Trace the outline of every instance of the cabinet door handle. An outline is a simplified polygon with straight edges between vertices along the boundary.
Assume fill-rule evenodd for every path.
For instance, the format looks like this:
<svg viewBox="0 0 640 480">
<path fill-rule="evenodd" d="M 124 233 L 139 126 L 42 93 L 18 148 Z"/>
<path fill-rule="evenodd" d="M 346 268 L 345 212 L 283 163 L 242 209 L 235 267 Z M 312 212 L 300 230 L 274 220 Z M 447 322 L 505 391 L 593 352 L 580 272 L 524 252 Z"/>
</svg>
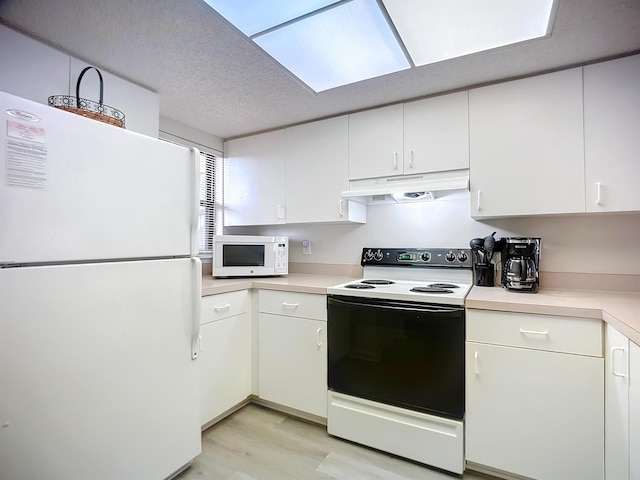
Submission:
<svg viewBox="0 0 640 480">
<path fill-rule="evenodd" d="M 610 370 L 612 375 L 624 378 L 627 376 L 626 372 L 624 373 L 617 373 L 614 368 L 614 359 L 613 359 L 615 351 L 619 351 L 626 352 L 625 348 L 623 347 L 614 347 L 610 349 Z"/>
<path fill-rule="evenodd" d="M 481 192 L 482 191 L 478 190 L 477 195 L 477 210 L 481 210 Z"/>
<path fill-rule="evenodd" d="M 479 375 L 479 369 L 478 364 L 479 352 L 477 351 L 475 351 L 474 356 L 474 372 L 476 376 Z"/>
<path fill-rule="evenodd" d="M 408 157 L 409 157 L 408 162 L 409 168 L 413 168 L 414 166 L 414 156 L 413 149 L 412 151 L 410 148 Z"/>
<path fill-rule="evenodd" d="M 323 346 L 322 345 L 321 336 L 322 328 L 318 328 L 316 332 L 316 345 L 319 347 Z"/>
<path fill-rule="evenodd" d="M 596 205 L 601 205 L 601 184 L 600 182 L 596 182 Z"/>
<path fill-rule="evenodd" d="M 277 219 L 279 220 L 283 220 L 285 217 L 285 206 L 280 204 L 281 205 L 277 205 Z M 281 213 L 282 211 L 282 215 Z"/>
<path fill-rule="evenodd" d="M 291 303 L 283 302 L 282 305 L 285 308 L 290 308 L 294 309 L 298 307 L 299 304 L 295 303 Z"/>
<path fill-rule="evenodd" d="M 393 155 L 393 167 L 394 169 L 398 169 L 398 157 L 397 152 L 394 152 Z"/>
<path fill-rule="evenodd" d="M 341 217 L 344 216 L 344 199 L 341 199 L 339 202 L 339 214 Z"/>
<path fill-rule="evenodd" d="M 230 309 L 231 305 L 232 304 L 225 304 L 227 305 L 215 306 L 214 307 L 214 311 L 217 312 Z"/>
<path fill-rule="evenodd" d="M 523 334 L 546 335 L 544 336 L 548 335 L 548 332 L 546 331 L 538 331 L 528 330 L 520 328 L 520 332 Z"/>
</svg>

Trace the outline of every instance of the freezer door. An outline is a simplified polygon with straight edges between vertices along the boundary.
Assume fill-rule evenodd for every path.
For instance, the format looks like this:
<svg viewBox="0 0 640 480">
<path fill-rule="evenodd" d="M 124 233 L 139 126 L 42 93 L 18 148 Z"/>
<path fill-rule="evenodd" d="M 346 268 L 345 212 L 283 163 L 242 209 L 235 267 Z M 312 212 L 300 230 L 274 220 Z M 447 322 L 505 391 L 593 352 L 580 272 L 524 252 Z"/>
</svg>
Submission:
<svg viewBox="0 0 640 480">
<path fill-rule="evenodd" d="M 194 231 L 197 226 L 199 194 L 199 152 L 185 148 L 0 92 L 0 202 L 0 264 L 178 256 L 193 254 L 192 237 L 197 247 Z"/>
<path fill-rule="evenodd" d="M 80 479 L 105 480 L 162 480 L 200 454 L 201 440 L 196 360 L 192 360 L 193 266 L 189 259 L 138 262 L 0 269 L 0 442 L 0 478 L 16 480 L 39 479 L 57 480 Z"/>
</svg>

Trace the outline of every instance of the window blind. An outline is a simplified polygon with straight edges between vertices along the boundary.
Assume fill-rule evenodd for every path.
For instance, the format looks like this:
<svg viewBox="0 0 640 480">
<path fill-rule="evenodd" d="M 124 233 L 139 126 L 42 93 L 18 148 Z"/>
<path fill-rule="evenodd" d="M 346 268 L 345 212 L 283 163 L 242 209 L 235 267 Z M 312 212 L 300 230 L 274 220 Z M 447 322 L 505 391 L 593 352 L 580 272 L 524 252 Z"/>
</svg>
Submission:
<svg viewBox="0 0 640 480">
<path fill-rule="evenodd" d="M 210 153 L 206 152 L 201 152 L 200 167 L 200 209 L 198 231 L 199 246 L 200 254 L 211 254 L 213 250 L 213 236 L 218 233 L 222 233 L 223 218 L 222 197 L 222 164 L 221 159 Z"/>
</svg>

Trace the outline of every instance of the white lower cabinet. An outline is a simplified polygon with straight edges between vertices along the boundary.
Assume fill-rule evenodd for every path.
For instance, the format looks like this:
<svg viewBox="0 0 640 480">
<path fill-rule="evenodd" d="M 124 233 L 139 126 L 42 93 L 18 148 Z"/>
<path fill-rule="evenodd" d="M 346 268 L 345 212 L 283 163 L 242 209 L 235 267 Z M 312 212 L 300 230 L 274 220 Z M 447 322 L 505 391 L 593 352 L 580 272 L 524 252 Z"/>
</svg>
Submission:
<svg viewBox="0 0 640 480">
<path fill-rule="evenodd" d="M 630 475 L 630 479 L 635 480 L 640 479 L 640 346 L 630 341 L 630 366 L 629 370 L 630 374 L 629 393 L 629 455 L 630 463 L 629 467 Z"/>
<path fill-rule="evenodd" d="M 327 358 L 326 335 L 326 296 L 311 294 L 264 290 L 259 290 L 259 395 L 261 399 L 291 408 L 323 418 L 327 418 Z"/>
<path fill-rule="evenodd" d="M 250 298 L 250 291 L 241 291 L 203 297 L 202 304 L 200 333 L 201 337 L 201 354 L 197 361 L 200 377 L 201 415 L 201 425 L 206 425 L 233 407 L 247 399 L 251 393 L 252 356 Z"/>
<path fill-rule="evenodd" d="M 467 310 L 465 447 L 467 463 L 492 470 L 542 480 L 602 479 L 604 474 L 604 394 L 602 346 L 602 324 L 600 320 L 477 310 Z"/>
<path fill-rule="evenodd" d="M 609 325 L 607 325 L 605 347 L 606 356 L 605 389 L 605 477 L 610 480 L 629 480 L 629 346 L 630 342 L 625 336 Z"/>
</svg>

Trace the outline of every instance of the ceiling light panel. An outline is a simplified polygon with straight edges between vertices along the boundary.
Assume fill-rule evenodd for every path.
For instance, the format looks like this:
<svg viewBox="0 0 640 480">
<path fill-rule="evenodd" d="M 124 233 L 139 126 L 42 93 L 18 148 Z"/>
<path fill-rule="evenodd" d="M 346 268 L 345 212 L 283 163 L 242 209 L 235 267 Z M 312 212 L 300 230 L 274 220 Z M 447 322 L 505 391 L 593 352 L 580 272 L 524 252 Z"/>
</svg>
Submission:
<svg viewBox="0 0 640 480">
<path fill-rule="evenodd" d="M 416 0 L 382 0 L 385 7 L 416 66 L 428 64 L 549 35 L 552 24 L 551 16 L 554 12 L 554 0 L 450 0 L 432 1 Z"/>
<path fill-rule="evenodd" d="M 270 31 L 263 35 L 257 35 L 253 39 L 259 46 L 316 92 L 410 68 L 410 65 L 397 41 L 393 32 L 375 0 L 353 0 L 323 11 L 319 13 Z"/>
<path fill-rule="evenodd" d="M 203 0 L 210 6 L 246 35 L 251 36 L 333 4 L 338 3 L 339 0 L 223 0 Z"/>
</svg>

